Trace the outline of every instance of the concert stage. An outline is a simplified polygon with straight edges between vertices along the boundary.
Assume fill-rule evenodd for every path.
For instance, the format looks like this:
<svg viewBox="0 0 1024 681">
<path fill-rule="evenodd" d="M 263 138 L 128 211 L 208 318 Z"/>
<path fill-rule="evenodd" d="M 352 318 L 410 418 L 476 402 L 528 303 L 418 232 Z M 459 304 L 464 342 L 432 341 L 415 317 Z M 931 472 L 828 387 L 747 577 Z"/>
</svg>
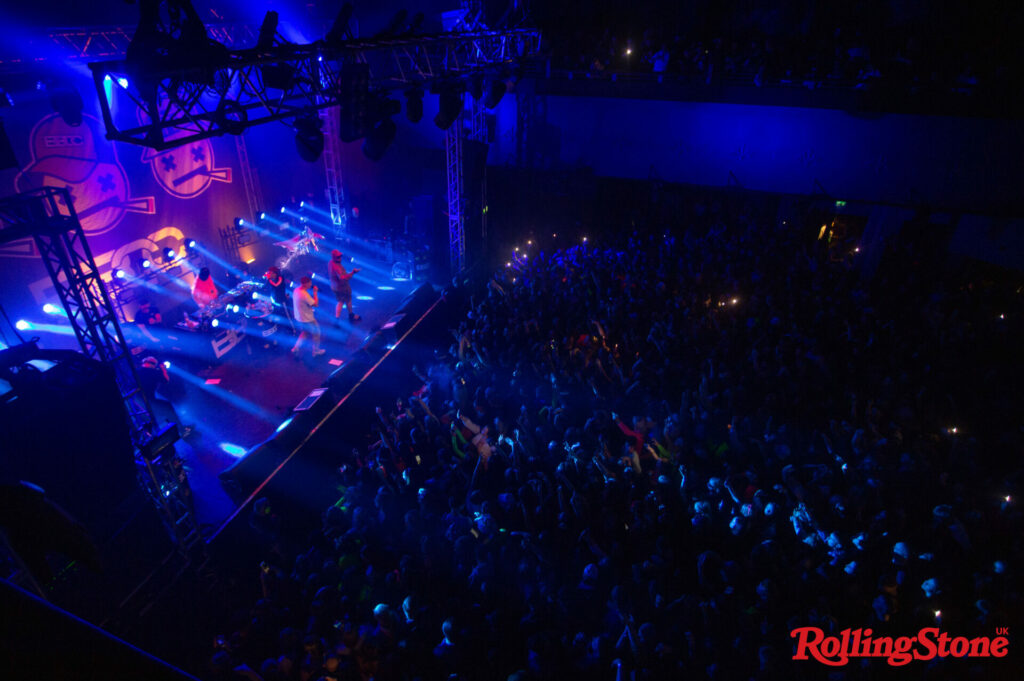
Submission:
<svg viewBox="0 0 1024 681">
<path fill-rule="evenodd" d="M 385 323 L 404 298 L 419 285 L 412 282 L 389 282 L 385 290 L 359 281 L 358 276 L 353 285 L 354 302 L 362 320 L 350 324 L 344 311 L 339 322 L 333 316 L 335 301 L 321 281 L 321 304 L 317 316 L 322 328 L 325 354 L 313 359 L 307 345 L 298 361 L 289 352 L 295 338 L 284 324 L 277 337 L 277 347 L 266 348 L 254 343 L 241 343 L 215 364 L 192 370 L 171 361 L 170 373 L 172 382 L 181 395 L 172 401 L 181 423 L 194 427 L 192 433 L 176 447 L 185 462 L 196 504 L 196 513 L 204 534 L 220 525 L 237 507 L 216 477 L 253 447 L 274 434 L 276 429 L 291 416 L 293 408 L 359 349 L 366 337 Z"/>
</svg>

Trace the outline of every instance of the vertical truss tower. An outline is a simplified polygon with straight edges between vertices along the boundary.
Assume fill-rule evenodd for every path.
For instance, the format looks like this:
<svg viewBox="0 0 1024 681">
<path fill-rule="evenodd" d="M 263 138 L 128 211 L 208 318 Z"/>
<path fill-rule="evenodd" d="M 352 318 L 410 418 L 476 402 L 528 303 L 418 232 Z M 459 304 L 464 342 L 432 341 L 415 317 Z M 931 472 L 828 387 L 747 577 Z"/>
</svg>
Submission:
<svg viewBox="0 0 1024 681">
<path fill-rule="evenodd" d="M 173 445 L 178 433 L 158 433 L 152 410 L 141 388 L 129 348 L 124 339 L 116 314 L 74 209 L 67 189 L 45 187 L 0 200 L 0 244 L 26 238 L 34 240 L 83 353 L 90 358 L 104 363 L 112 367 L 130 425 L 138 480 L 157 508 L 180 550 L 187 552 L 201 539 L 192 509 L 192 498 L 186 474 L 174 455 Z"/>
</svg>

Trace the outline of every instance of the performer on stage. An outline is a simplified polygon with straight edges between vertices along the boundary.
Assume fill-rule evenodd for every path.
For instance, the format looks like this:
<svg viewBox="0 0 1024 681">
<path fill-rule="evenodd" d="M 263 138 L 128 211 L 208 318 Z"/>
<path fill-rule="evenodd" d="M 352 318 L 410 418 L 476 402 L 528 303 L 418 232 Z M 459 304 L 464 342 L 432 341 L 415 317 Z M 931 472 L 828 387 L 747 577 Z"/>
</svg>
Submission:
<svg viewBox="0 0 1024 681">
<path fill-rule="evenodd" d="M 297 359 L 304 340 L 308 337 L 312 338 L 312 354 L 314 358 L 325 354 L 325 350 L 320 348 L 321 332 L 315 317 L 315 308 L 319 305 L 318 292 L 318 287 L 314 286 L 310 277 L 304 275 L 300 280 L 300 286 L 293 291 L 293 310 L 296 323 L 301 330 L 297 340 L 291 351 L 292 355 Z"/>
<path fill-rule="evenodd" d="M 180 438 L 187 438 L 192 432 L 194 427 L 182 424 L 172 403 L 162 394 L 171 381 L 166 368 L 155 357 L 147 356 L 142 361 L 137 370 L 140 388 L 145 395 L 157 419 L 156 425 L 158 429 L 170 422 L 177 424 Z"/>
<path fill-rule="evenodd" d="M 278 267 L 272 266 L 267 271 L 264 276 L 271 288 L 271 298 L 276 308 L 280 307 L 294 334 L 295 330 L 292 307 L 290 296 L 288 289 L 288 281 Z"/>
<path fill-rule="evenodd" d="M 203 266 L 200 270 L 192 288 L 192 298 L 201 310 L 208 305 L 217 299 L 218 295 L 217 288 L 210 274 L 209 268 Z"/>
<path fill-rule="evenodd" d="M 152 331 L 162 324 L 162 317 L 156 306 L 146 298 L 142 298 L 135 315 L 134 324 L 146 339 L 152 343 L 156 344 L 160 342 L 156 335 Z"/>
<path fill-rule="evenodd" d="M 355 314 L 352 307 L 352 292 L 350 283 L 353 276 L 361 270 L 356 268 L 349 272 L 341 265 L 343 256 L 339 250 L 335 249 L 331 254 L 332 258 L 329 264 L 329 279 L 332 290 L 337 299 L 337 303 L 335 311 L 335 318 L 339 320 L 342 309 L 347 306 L 349 321 L 359 321 L 361 317 Z"/>
</svg>

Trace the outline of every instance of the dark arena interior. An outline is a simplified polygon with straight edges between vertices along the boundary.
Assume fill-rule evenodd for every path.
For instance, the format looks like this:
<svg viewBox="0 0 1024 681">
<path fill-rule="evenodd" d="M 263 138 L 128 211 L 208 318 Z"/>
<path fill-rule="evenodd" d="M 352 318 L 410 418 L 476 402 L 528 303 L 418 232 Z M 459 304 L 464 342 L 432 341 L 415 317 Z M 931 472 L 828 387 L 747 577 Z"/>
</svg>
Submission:
<svg viewBox="0 0 1024 681">
<path fill-rule="evenodd" d="M 706 679 L 712 681 L 1018 680 L 1024 677 L 1024 527 L 1024 90 L 1022 3 L 765 0 L 543 0 L 361 0 L 39 0 L 0 7 L 0 679 L 196 681 L 514 681 Z"/>
</svg>

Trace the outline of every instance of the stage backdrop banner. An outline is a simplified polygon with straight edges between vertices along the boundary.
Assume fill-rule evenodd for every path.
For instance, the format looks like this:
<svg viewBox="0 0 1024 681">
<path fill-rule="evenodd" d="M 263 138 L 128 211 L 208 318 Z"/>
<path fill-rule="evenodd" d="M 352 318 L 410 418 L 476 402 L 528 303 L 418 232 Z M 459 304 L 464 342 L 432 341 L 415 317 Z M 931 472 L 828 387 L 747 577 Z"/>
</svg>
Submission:
<svg viewBox="0 0 1024 681">
<path fill-rule="evenodd" d="M 0 195 L 9 195 L 48 185 L 67 188 L 104 280 L 109 281 L 115 269 L 126 273 L 120 281 L 125 312 L 132 319 L 138 298 L 144 294 L 166 310 L 188 297 L 196 268 L 207 264 L 219 279 L 241 259 L 238 252 L 224 253 L 219 229 L 233 224 L 237 217 L 251 218 L 241 172 L 236 138 L 230 136 L 199 141 L 161 152 L 107 140 L 89 82 L 78 78 L 79 91 L 87 95 L 82 125 L 71 126 L 49 107 L 46 97 L 29 98 L 3 110 L 4 123 L 19 163 L 17 168 L 0 171 Z M 42 304 L 57 300 L 33 242 L 26 240 L 0 246 L 0 298 L 11 317 L 40 321 Z M 195 239 L 201 247 L 199 256 L 184 259 L 186 239 Z M 162 253 L 171 248 L 180 256 L 171 262 Z M 117 101 L 123 108 L 132 105 L 123 92 Z M 140 265 L 147 258 L 152 265 L 146 270 Z"/>
</svg>

